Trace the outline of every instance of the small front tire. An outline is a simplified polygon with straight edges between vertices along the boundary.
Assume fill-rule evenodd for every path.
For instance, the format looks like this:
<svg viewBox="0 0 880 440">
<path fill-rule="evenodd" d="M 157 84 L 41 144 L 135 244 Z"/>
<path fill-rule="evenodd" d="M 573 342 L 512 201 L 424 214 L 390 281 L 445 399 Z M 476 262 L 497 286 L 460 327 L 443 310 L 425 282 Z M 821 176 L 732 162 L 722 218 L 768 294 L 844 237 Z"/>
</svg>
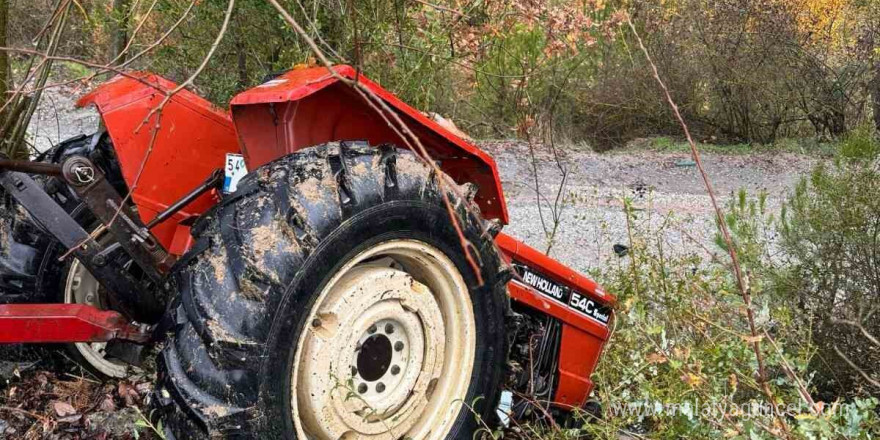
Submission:
<svg viewBox="0 0 880 440">
<path fill-rule="evenodd" d="M 98 282 L 78 260 L 74 259 L 67 267 L 67 271 L 63 286 L 63 304 L 83 304 L 92 306 L 102 310 L 110 309 Z M 128 375 L 128 366 L 107 356 L 106 349 L 107 343 L 83 343 L 66 344 L 67 350 L 78 364 L 100 378 L 122 378 Z"/>
</svg>

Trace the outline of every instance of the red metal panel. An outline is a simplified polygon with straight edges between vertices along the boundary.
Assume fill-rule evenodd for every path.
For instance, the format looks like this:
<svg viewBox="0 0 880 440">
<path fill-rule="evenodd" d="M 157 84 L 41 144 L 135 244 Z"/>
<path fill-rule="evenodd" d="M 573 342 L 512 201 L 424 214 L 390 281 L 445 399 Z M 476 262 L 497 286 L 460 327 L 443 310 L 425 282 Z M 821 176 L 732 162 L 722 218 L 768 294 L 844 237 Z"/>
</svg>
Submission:
<svg viewBox="0 0 880 440">
<path fill-rule="evenodd" d="M 616 297 L 608 293 L 594 281 L 586 277 L 520 241 L 502 232 L 494 239 L 497 245 L 508 259 L 514 259 L 535 269 L 557 282 L 574 288 L 580 291 L 589 293 L 593 300 L 612 306 L 616 304 Z"/>
<path fill-rule="evenodd" d="M 343 140 L 367 140 L 372 144 L 393 143 L 404 148 L 405 143 L 355 90 L 333 77 L 325 67 L 293 70 L 271 81 L 237 95 L 230 104 L 235 125 L 249 169 L 303 148 L 325 142 Z M 498 219 L 507 224 L 508 217 L 500 180 L 494 160 L 486 153 L 431 120 L 349 66 L 337 66 L 333 69 L 342 77 L 354 79 L 379 97 L 398 114 L 428 151 L 432 159 L 439 161 L 441 169 L 459 183 L 470 182 L 477 184 L 479 188 L 476 201 L 485 217 Z"/>
<path fill-rule="evenodd" d="M 103 311 L 87 305 L 67 304 L 10 304 L 0 306 L 0 343 L 57 343 L 80 342 L 104 342 L 119 338 L 140 342 L 146 342 L 150 335 L 129 324 L 123 316 L 113 311 Z"/>
<path fill-rule="evenodd" d="M 563 325 L 559 361 L 559 381 L 554 399 L 554 403 L 558 405 L 580 408 L 585 404 L 593 387 L 593 383 L 590 378 L 597 364 L 606 340 L 597 338 L 570 325 Z"/>
<path fill-rule="evenodd" d="M 240 152 L 232 123 L 228 114 L 191 92 L 181 89 L 161 111 L 159 130 L 143 172 L 133 193 L 133 199 L 145 224 L 172 203 L 201 183 L 215 170 L 224 166 L 225 154 Z M 96 105 L 113 142 L 125 180 L 132 187 L 149 148 L 156 120 L 155 114 L 144 124 L 145 117 L 163 101 L 165 95 L 162 91 L 172 90 L 176 84 L 158 76 L 146 73 L 133 73 L 139 80 L 119 75 L 83 97 L 77 102 L 77 106 Z M 165 247 L 171 249 L 179 222 L 205 211 L 217 202 L 217 194 L 213 192 L 202 196 L 152 231 Z M 173 252 L 181 251 L 179 245 Z"/>
<path fill-rule="evenodd" d="M 531 287 L 515 279 L 508 284 L 508 293 L 512 299 L 560 320 L 563 324 L 558 371 L 559 381 L 553 403 L 560 406 L 580 408 L 586 401 L 593 386 L 590 377 L 598 362 L 605 344 L 611 333 L 607 326 L 591 319 L 558 302 L 550 300 Z M 496 243 L 508 260 L 516 261 L 552 279 L 581 293 L 586 293 L 595 301 L 605 304 L 612 305 L 616 303 L 616 298 L 606 292 L 595 282 L 521 242 L 501 232 L 496 238 Z M 612 313 L 610 324 L 614 320 Z"/>
<path fill-rule="evenodd" d="M 507 287 L 509 296 L 514 300 L 520 302 L 544 313 L 555 317 L 565 323 L 602 340 L 607 340 L 610 334 L 609 328 L 590 319 L 557 302 L 551 301 L 530 287 L 516 280 L 512 280 Z"/>
</svg>

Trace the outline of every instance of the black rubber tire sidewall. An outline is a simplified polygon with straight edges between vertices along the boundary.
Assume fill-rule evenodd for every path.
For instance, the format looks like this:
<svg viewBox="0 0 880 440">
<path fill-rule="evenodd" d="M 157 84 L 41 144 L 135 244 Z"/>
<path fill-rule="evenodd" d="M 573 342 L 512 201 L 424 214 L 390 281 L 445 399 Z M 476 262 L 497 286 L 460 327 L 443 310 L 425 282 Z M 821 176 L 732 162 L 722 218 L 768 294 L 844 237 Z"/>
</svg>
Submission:
<svg viewBox="0 0 880 440">
<path fill-rule="evenodd" d="M 472 269 L 463 255 L 458 235 L 452 226 L 447 212 L 435 206 L 414 201 L 397 201 L 375 206 L 356 215 L 327 237 L 303 265 L 296 280 L 288 289 L 281 303 L 267 343 L 267 360 L 264 365 L 261 398 L 265 400 L 268 424 L 263 427 L 271 436 L 296 437 L 292 412 L 291 373 L 300 333 L 304 330 L 309 313 L 326 282 L 348 261 L 366 249 L 391 239 L 412 239 L 424 242 L 439 249 L 451 259 L 468 284 L 476 325 L 476 353 L 468 391 L 458 417 L 447 439 L 469 439 L 479 427 L 476 414 L 486 417 L 486 408 L 493 408 L 497 398 L 505 358 L 504 313 L 503 293 L 499 294 L 490 282 L 493 278 L 487 269 L 498 269 L 494 262 L 483 270 L 487 282 L 480 286 Z M 471 236 L 477 231 L 469 230 L 467 234 L 472 242 L 479 242 L 479 237 Z M 281 432 L 272 432 L 281 427 Z"/>
</svg>

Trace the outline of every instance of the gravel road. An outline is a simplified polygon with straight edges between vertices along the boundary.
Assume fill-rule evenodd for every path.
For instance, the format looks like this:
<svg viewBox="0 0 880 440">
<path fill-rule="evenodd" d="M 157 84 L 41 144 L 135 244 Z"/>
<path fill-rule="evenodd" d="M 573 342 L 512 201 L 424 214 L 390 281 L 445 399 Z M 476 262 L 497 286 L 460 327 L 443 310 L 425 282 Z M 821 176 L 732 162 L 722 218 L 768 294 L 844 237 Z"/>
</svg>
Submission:
<svg viewBox="0 0 880 440">
<path fill-rule="evenodd" d="M 608 263 L 614 243 L 627 243 L 626 224 L 622 201 L 624 197 L 632 197 L 637 219 L 636 228 L 665 229 L 661 236 L 671 255 L 705 248 L 716 250 L 711 243 L 715 232 L 714 216 L 697 168 L 683 163 L 689 160 L 688 154 L 642 151 L 601 154 L 561 147 L 564 152 L 559 162 L 568 170 L 564 190 L 564 207 L 560 210 L 558 226 L 551 250 L 552 256 L 580 271 L 590 271 Z M 487 141 L 479 144 L 495 157 L 504 187 L 511 221 L 504 231 L 542 250 L 549 246 L 546 231 L 551 231 L 554 224 L 550 208 L 557 194 L 562 175 L 554 157 L 548 150 L 538 148 L 535 156 L 538 178 L 537 183 L 542 201 L 540 211 L 537 204 L 535 169 L 528 146 L 521 142 Z M 705 154 L 703 161 L 722 203 L 742 187 L 752 196 L 764 190 L 768 195 L 768 209 L 777 210 L 784 195 L 816 161 L 807 156 L 786 153 L 782 154 L 726 155 Z M 59 141 L 79 134 L 95 132 L 99 118 L 93 109 L 74 109 L 75 96 L 85 91 L 72 88 L 48 89 L 29 129 L 34 144 L 42 151 Z"/>
<path fill-rule="evenodd" d="M 643 151 L 603 154 L 567 149 L 559 162 L 568 171 L 563 192 L 565 202 L 560 211 L 558 226 L 551 248 L 551 256 L 578 270 L 586 272 L 605 266 L 613 256 L 612 246 L 617 243 L 628 244 L 627 225 L 623 207 L 624 198 L 631 198 L 635 218 L 634 229 L 659 231 L 654 236 L 663 240 L 664 251 L 669 255 L 719 250 L 713 245 L 716 228 L 714 212 L 698 170 L 691 162 L 689 154 Z M 527 145 L 519 142 L 484 142 L 482 146 L 496 158 L 507 199 L 510 222 L 504 231 L 539 249 L 546 250 L 549 244 L 547 231 L 552 231 L 554 223 L 551 208 L 557 195 L 563 175 L 555 158 L 547 151 L 537 151 L 534 162 Z M 778 211 L 785 196 L 816 161 L 804 155 L 785 154 L 726 155 L 704 154 L 701 159 L 722 205 L 743 187 L 751 197 L 766 192 L 768 212 Z M 542 201 L 539 211 L 538 192 Z"/>
</svg>

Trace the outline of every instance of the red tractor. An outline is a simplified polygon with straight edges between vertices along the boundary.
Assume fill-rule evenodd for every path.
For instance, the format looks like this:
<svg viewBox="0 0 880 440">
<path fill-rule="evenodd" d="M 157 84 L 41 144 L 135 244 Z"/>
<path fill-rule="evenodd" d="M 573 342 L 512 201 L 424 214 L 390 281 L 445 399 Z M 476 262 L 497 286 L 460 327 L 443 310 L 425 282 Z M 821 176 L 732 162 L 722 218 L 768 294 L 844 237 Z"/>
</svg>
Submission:
<svg viewBox="0 0 880 440">
<path fill-rule="evenodd" d="M 351 439 L 359 438 L 468 439 L 485 424 L 584 407 L 592 388 L 591 376 L 609 334 L 614 297 L 590 280 L 500 231 L 508 216 L 495 162 L 484 152 L 423 115 L 348 66 L 295 69 L 236 96 L 225 112 L 185 89 L 169 96 L 176 85 L 152 74 L 121 74 L 80 99 L 78 105 L 96 105 L 105 127 L 98 133 L 65 141 L 31 162 L 0 158 L 3 209 L 0 220 L 0 343 L 66 343 L 84 365 L 103 376 L 124 376 L 128 364 L 138 362 L 145 347 L 159 343 L 158 380 L 152 402 L 169 438 L 213 437 Z"/>
</svg>

